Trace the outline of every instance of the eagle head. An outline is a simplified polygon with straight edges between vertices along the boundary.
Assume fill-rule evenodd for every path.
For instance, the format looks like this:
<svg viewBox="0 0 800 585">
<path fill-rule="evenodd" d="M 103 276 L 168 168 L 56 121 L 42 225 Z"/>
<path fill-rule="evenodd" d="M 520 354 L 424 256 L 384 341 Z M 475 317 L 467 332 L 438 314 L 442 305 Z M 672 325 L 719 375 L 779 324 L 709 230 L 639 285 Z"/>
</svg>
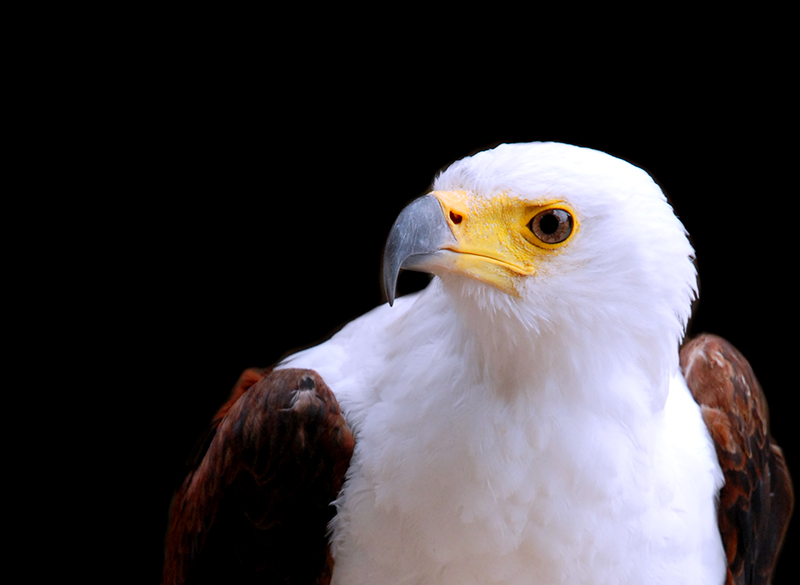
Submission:
<svg viewBox="0 0 800 585">
<path fill-rule="evenodd" d="M 489 317 L 495 326 L 535 338 L 591 339 L 595 346 L 618 343 L 621 337 L 634 353 L 660 349 L 674 357 L 690 316 L 697 283 L 691 243 L 661 189 L 643 169 L 597 150 L 557 143 L 504 144 L 455 162 L 436 177 L 431 192 L 411 202 L 399 215 L 386 242 L 383 265 L 383 284 L 386 297 L 392 304 L 398 272 L 403 268 L 436 274 L 442 290 L 461 311 L 466 321 Z"/>
</svg>

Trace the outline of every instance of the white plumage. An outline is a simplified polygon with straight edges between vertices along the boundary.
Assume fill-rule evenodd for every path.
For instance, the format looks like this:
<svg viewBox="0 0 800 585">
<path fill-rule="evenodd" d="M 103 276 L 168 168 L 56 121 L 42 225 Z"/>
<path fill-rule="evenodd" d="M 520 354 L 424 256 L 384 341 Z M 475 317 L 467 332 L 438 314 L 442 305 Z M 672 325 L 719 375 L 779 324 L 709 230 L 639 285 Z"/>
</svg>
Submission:
<svg viewBox="0 0 800 585">
<path fill-rule="evenodd" d="M 691 245 L 660 189 L 644 171 L 601 152 L 561 144 L 534 143 L 500 146 L 450 165 L 434 182 L 435 191 L 464 190 L 477 200 L 501 195 L 532 203 L 558 198 L 573 208 L 581 228 L 567 245 L 544 259 L 535 274 L 526 277 L 518 297 L 458 273 L 442 270 L 425 290 L 378 308 L 351 323 L 325 343 L 290 357 L 281 365 L 317 370 L 334 392 L 356 437 L 356 448 L 332 525 L 335 585 L 384 584 L 712 584 L 724 582 L 726 561 L 717 524 L 715 498 L 723 479 L 709 434 L 679 370 L 678 349 L 690 312 L 696 284 Z"/>
</svg>

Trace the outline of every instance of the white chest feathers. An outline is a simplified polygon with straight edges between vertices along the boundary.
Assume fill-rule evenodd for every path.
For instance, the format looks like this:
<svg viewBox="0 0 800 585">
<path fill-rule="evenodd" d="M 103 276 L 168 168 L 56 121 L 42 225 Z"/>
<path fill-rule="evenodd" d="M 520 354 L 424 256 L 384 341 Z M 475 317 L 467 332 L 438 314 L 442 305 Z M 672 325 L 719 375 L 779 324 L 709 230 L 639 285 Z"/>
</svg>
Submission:
<svg viewBox="0 0 800 585">
<path fill-rule="evenodd" d="M 371 330 L 391 332 L 390 324 L 377 322 L 387 313 L 379 310 L 369 319 L 352 324 L 327 343 L 296 356 L 287 366 L 315 368 L 333 389 L 356 435 L 356 448 L 332 525 L 335 585 L 596 584 L 722 584 L 726 562 L 717 525 L 715 499 L 723 478 L 698 408 L 679 374 L 672 377 L 665 406 L 655 409 L 648 400 L 626 404 L 623 398 L 640 379 L 617 378 L 610 393 L 599 392 L 595 400 L 561 387 L 549 376 L 503 376 L 504 368 L 491 367 L 492 376 L 462 373 L 464 348 L 425 343 L 420 333 L 406 356 L 394 353 Z"/>
<path fill-rule="evenodd" d="M 390 412 L 402 405 L 377 403 L 367 410 L 358 425 L 358 446 L 334 525 L 335 584 L 414 584 L 688 583 L 707 584 L 722 581 L 724 562 L 713 502 L 719 476 L 702 435 L 702 420 L 685 420 L 686 399 L 676 390 L 667 411 L 649 421 L 632 422 L 630 426 L 585 412 L 562 412 L 556 421 L 516 406 L 488 400 L 478 408 L 452 397 L 449 409 L 416 411 L 405 420 Z M 683 419 L 670 420 L 672 410 Z"/>
<path fill-rule="evenodd" d="M 378 401 L 359 412 L 357 449 L 334 523 L 335 585 L 414 583 L 418 584 L 685 583 L 710 584 L 723 582 L 724 558 L 716 520 L 715 498 L 721 476 L 691 396 L 675 383 L 665 410 L 649 419 L 625 423 L 583 410 L 540 413 L 494 397 L 478 404 L 451 394 L 445 409 L 416 395 L 417 409 L 395 401 Z"/>
</svg>

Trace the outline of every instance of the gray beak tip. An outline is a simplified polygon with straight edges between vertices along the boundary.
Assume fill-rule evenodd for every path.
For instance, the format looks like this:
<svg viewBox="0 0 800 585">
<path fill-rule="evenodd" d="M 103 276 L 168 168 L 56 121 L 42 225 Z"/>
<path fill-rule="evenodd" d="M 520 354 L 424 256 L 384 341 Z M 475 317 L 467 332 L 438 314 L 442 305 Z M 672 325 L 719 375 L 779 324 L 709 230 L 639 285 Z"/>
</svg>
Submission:
<svg viewBox="0 0 800 585">
<path fill-rule="evenodd" d="M 396 286 L 397 274 L 393 278 L 385 275 L 382 281 L 382 290 L 383 296 L 387 301 L 390 306 L 394 306 L 393 305 L 395 298 Z"/>
<path fill-rule="evenodd" d="M 402 210 L 389 233 L 384 250 L 382 272 L 383 293 L 392 307 L 395 299 L 397 279 L 401 269 L 420 270 L 425 271 L 426 264 L 425 260 L 449 243 L 454 243 L 455 239 L 443 213 L 441 205 L 436 197 L 429 194 L 416 199 Z"/>
</svg>

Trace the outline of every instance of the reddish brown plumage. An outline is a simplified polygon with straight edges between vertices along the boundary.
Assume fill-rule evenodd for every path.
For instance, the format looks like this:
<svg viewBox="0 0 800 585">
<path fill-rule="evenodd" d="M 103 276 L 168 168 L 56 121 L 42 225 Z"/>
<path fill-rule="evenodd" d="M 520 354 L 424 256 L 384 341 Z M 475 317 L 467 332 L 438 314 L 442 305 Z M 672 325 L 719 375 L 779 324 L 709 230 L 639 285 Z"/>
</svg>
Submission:
<svg viewBox="0 0 800 585">
<path fill-rule="evenodd" d="M 720 493 L 719 524 L 729 563 L 726 585 L 768 585 L 793 508 L 793 492 L 790 478 L 781 450 L 770 436 L 767 404 L 760 386 L 748 362 L 729 342 L 712 335 L 702 335 L 687 343 L 681 350 L 681 363 L 687 383 L 701 409 L 703 417 L 713 439 L 726 482 Z"/>
<path fill-rule="evenodd" d="M 288 369 L 279 371 L 247 370 L 234 388 L 230 399 L 213 418 L 211 431 L 187 477 L 173 500 L 163 576 L 164 585 L 188 583 L 238 583 L 259 582 L 326 585 L 330 580 L 332 565 L 327 539 L 327 524 L 335 512 L 331 504 L 341 488 L 354 445 L 353 437 L 330 390 L 314 371 Z"/>
</svg>

